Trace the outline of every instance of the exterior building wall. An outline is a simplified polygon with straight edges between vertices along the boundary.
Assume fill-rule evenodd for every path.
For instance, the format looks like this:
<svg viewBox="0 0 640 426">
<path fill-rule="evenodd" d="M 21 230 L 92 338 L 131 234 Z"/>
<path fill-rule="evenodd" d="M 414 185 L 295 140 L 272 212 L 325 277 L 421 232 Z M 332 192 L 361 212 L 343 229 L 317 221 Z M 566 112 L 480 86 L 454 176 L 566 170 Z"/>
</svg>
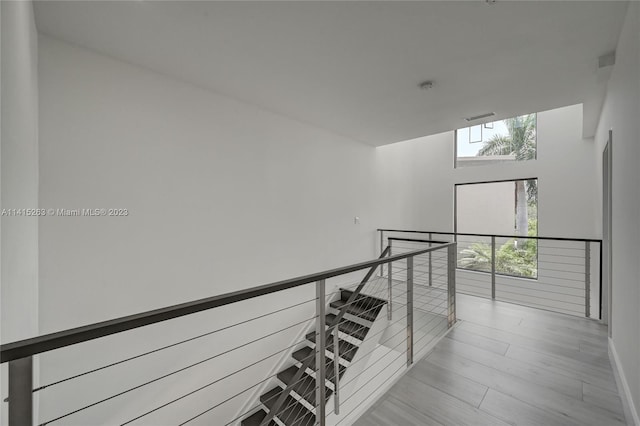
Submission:
<svg viewBox="0 0 640 426">
<path fill-rule="evenodd" d="M 488 184 L 468 185 L 461 185 L 457 187 L 457 232 L 464 233 L 473 233 L 511 235 L 515 235 L 515 182 L 497 182 Z"/>
</svg>

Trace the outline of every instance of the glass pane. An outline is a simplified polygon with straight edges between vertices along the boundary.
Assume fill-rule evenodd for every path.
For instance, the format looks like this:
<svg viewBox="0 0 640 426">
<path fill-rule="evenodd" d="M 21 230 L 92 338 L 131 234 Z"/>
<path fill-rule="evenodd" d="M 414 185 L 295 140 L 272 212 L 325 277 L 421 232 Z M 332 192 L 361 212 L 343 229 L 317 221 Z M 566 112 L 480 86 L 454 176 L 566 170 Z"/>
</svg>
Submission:
<svg viewBox="0 0 640 426">
<path fill-rule="evenodd" d="M 456 131 L 457 156 L 456 161 L 456 167 L 462 167 L 500 163 L 505 162 L 522 161 L 535 159 L 537 154 L 537 115 L 534 113 L 463 128 Z"/>
<path fill-rule="evenodd" d="M 478 125 L 470 127 L 469 136 L 469 143 L 477 143 L 482 142 L 482 126 Z"/>
<path fill-rule="evenodd" d="M 538 245 L 536 240 L 528 237 L 537 236 L 537 179 L 472 184 L 458 185 L 456 189 L 456 227 L 458 234 L 481 234 L 496 235 L 495 260 L 497 274 L 529 278 L 538 278 Z M 491 240 L 487 237 L 458 235 L 458 267 L 468 271 L 491 272 Z"/>
</svg>

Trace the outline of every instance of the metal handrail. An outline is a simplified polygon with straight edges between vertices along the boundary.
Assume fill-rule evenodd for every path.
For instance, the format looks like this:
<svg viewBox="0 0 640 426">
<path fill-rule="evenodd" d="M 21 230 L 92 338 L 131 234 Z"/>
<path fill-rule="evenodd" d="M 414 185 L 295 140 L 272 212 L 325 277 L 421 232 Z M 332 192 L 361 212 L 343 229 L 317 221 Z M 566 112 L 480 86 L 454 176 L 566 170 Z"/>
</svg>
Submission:
<svg viewBox="0 0 640 426">
<path fill-rule="evenodd" d="M 465 236 L 486 238 L 490 239 L 491 253 L 491 267 L 490 271 L 477 271 L 461 267 L 456 267 L 459 269 L 490 274 L 491 278 L 491 299 L 496 300 L 496 276 L 518 277 L 502 272 L 496 270 L 496 238 L 515 239 L 528 239 L 538 241 L 555 241 L 579 243 L 584 243 L 584 273 L 584 316 L 588 318 L 591 317 L 591 310 L 590 306 L 591 302 L 591 243 L 599 245 L 598 284 L 599 300 L 598 317 L 602 317 L 602 247 L 603 239 L 583 238 L 526 236 L 493 234 L 434 231 L 407 230 L 399 229 L 377 228 L 380 235 L 380 245 L 382 247 L 385 236 L 385 232 L 392 235 L 403 234 L 427 234 L 430 240 L 414 240 L 424 242 L 433 241 L 434 236 L 448 235 L 453 236 L 456 242 L 459 236 Z M 387 240 L 412 241 L 411 239 L 405 238 L 391 237 L 387 236 Z M 538 277 L 544 277 L 539 274 Z"/>
<path fill-rule="evenodd" d="M 377 232 L 388 232 L 411 233 L 445 235 L 464 236 L 487 237 L 487 238 L 494 237 L 501 238 L 520 239 L 524 238 L 528 239 L 545 240 L 565 241 L 588 242 L 602 243 L 602 239 L 568 238 L 570 237 L 544 237 L 536 236 L 510 235 L 492 234 L 470 233 L 452 232 L 430 231 L 409 230 L 391 229 L 378 228 Z"/>
<path fill-rule="evenodd" d="M 381 265 L 441 249 L 456 243 L 449 243 L 440 245 L 387 257 L 354 264 L 259 286 L 148 311 L 40 336 L 0 345 L 0 363 L 12 361 L 49 351 L 149 325 L 230 304 L 273 293 L 297 287 L 314 282 Z"/>
</svg>

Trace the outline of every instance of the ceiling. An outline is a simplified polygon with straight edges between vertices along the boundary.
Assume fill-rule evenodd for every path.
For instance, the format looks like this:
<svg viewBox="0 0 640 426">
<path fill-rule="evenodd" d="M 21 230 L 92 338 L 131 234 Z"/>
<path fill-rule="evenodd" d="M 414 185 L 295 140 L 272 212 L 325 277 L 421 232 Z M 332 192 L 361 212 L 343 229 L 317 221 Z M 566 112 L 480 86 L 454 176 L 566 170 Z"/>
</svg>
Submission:
<svg viewBox="0 0 640 426">
<path fill-rule="evenodd" d="M 202 86 L 223 94 L 372 145 L 377 146 L 468 126 L 463 118 L 493 111 L 500 118 L 584 102 L 584 136 L 593 135 L 604 95 L 606 80 L 598 69 L 598 57 L 615 49 L 628 3 L 607 1 L 528 1 L 488 3 L 478 0 L 468 2 L 446 1 L 255 2 L 127 1 L 37 2 L 35 8 L 37 29 L 44 34 Z M 418 87 L 423 80 L 433 80 L 433 88 L 424 91 Z"/>
</svg>

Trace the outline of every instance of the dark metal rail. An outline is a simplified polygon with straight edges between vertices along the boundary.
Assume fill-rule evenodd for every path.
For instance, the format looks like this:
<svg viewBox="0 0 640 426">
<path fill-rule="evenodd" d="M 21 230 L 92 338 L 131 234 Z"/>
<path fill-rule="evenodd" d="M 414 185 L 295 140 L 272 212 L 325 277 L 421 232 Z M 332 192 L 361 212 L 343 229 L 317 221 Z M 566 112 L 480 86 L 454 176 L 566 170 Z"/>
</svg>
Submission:
<svg viewBox="0 0 640 426">
<path fill-rule="evenodd" d="M 322 280 L 397 261 L 447 247 L 454 243 L 448 243 L 423 249 L 359 263 L 264 285 L 158 309 L 66 330 L 6 344 L 0 346 L 0 363 L 12 361 L 49 351 L 99 338 L 172 319 L 226 305 L 273 293 L 297 287 Z"/>
<path fill-rule="evenodd" d="M 416 300 L 419 309 L 429 309 L 443 321 L 450 328 L 455 320 L 455 263 L 456 243 L 398 238 L 393 241 L 428 243 L 429 247 L 417 247 L 392 255 L 390 246 L 385 249 L 377 259 L 212 297 L 175 305 L 7 344 L 1 346 L 2 363 L 7 362 L 9 373 L 9 424 L 13 426 L 33 424 L 33 394 L 46 388 L 188 342 L 298 306 L 315 301 L 317 314 L 311 318 L 307 316 L 292 324 L 235 346 L 167 370 L 157 377 L 135 380 L 108 396 L 99 395 L 66 412 L 46 416 L 51 418 L 41 423 L 41 426 L 58 421 L 193 368 L 197 367 L 242 348 L 315 320 L 315 338 L 308 337 L 234 371 L 169 400 L 147 407 L 134 417 L 126 420 L 123 424 L 131 423 L 214 386 L 265 361 L 312 341 L 315 345 L 312 355 L 302 359 L 295 357 L 299 350 L 291 355 L 303 365 L 287 380 L 280 377 L 281 371 L 242 389 L 235 389 L 230 396 L 183 422 L 187 423 L 272 380 L 280 380 L 282 391 L 265 402 L 262 394 L 258 407 L 244 408 L 236 420 L 250 415 L 254 420 L 262 405 L 266 413 L 260 424 L 270 424 L 275 417 L 286 423 L 308 419 L 312 412 L 317 424 L 324 425 L 328 414 L 325 405 L 333 391 L 334 413 L 339 414 L 341 395 L 340 377 L 353 360 L 355 346 L 339 334 L 357 332 L 355 339 L 362 339 L 369 327 L 360 324 L 361 330 L 354 330 L 351 322 L 343 319 L 348 309 L 356 309 L 357 316 L 378 315 L 381 305 L 378 301 L 392 305 L 392 297 L 399 301 L 406 298 L 407 315 L 396 319 L 397 323 L 407 322 L 406 328 L 387 338 L 388 342 L 406 333 L 406 351 L 397 357 L 407 356 L 407 368 L 413 363 L 414 346 L 423 338 L 414 339 L 414 298 L 413 293 L 414 281 L 426 273 L 419 268 L 429 264 L 431 280 L 431 259 L 435 258 L 439 274 L 446 268 L 447 284 L 445 292 L 438 287 L 436 299 L 423 300 L 425 295 L 419 294 Z M 308 284 L 316 284 L 316 297 L 275 311 L 165 345 L 60 379 L 33 389 L 32 378 L 34 355 L 172 319 Z M 362 270 L 367 275 L 345 296 L 343 287 L 331 294 L 325 293 L 325 280 Z M 367 287 L 369 293 L 376 294 L 387 288 L 387 280 L 397 287 L 394 295 L 389 288 L 388 299 L 373 297 L 364 304 L 361 299 L 361 291 Z M 331 316 L 327 315 L 326 300 L 337 294 L 341 304 Z M 382 268 L 386 263 L 390 279 L 376 279 L 374 283 L 368 283 L 378 267 Z M 400 284 L 393 283 L 391 271 L 400 278 Z M 308 399 L 307 388 L 315 392 L 315 399 Z M 414 258 L 424 255 L 425 262 L 414 263 Z M 333 360 L 327 362 L 326 348 L 332 353 Z M 400 263 L 399 269 L 390 267 L 392 262 Z M 446 251 L 446 256 L 438 253 L 432 257 L 434 251 Z M 426 325 L 418 327 L 419 332 L 431 324 L 431 320 Z M 355 396 L 347 394 L 345 401 Z M 309 411 L 309 403 L 316 411 Z M 396 348 L 404 343 L 394 343 Z M 314 377 L 310 386 L 309 377 Z M 405 260 L 407 267 L 402 269 Z"/>
<path fill-rule="evenodd" d="M 465 236 L 485 237 L 489 238 L 493 237 L 500 238 L 521 239 L 525 238 L 528 239 L 561 241 L 590 242 L 601 243 L 602 239 L 588 239 L 580 238 L 558 237 L 523 236 L 513 235 L 486 234 L 474 233 L 449 232 L 435 231 L 404 230 L 396 229 L 382 229 L 380 228 L 376 230 L 383 233 L 386 232 L 413 233 L 442 235 Z"/>
<path fill-rule="evenodd" d="M 412 242 L 411 238 L 404 237 L 418 234 L 419 238 L 427 235 L 429 240 L 421 240 L 426 243 L 442 236 L 452 236 L 454 241 L 459 242 L 465 237 L 490 240 L 489 269 L 481 269 L 468 268 L 458 263 L 457 270 L 473 273 L 489 274 L 490 282 L 478 277 L 463 275 L 459 289 L 462 293 L 465 287 L 473 287 L 472 295 L 515 303 L 519 303 L 544 309 L 576 315 L 582 314 L 588 318 L 592 318 L 591 306 L 592 288 L 596 289 L 598 299 L 596 319 L 602 318 L 602 239 L 559 237 L 549 237 L 432 231 L 379 228 L 381 248 L 386 237 L 389 245 L 394 241 Z M 536 274 L 532 277 L 510 273 L 503 268 L 499 270 L 497 263 L 497 239 L 536 241 Z M 573 289 L 568 283 L 582 283 L 584 287 L 583 294 L 579 296 L 567 291 L 556 293 L 565 299 L 554 296 L 554 292 L 548 288 L 544 291 L 551 295 L 543 298 L 541 289 L 527 289 L 521 290 L 518 282 L 504 283 L 505 276 L 516 280 L 533 279 L 548 287 L 552 286 Z M 541 242 L 555 241 L 561 243 L 578 243 L 582 247 L 551 246 Z M 553 252 L 543 253 L 546 249 L 573 250 L 575 254 L 560 254 Z M 573 259 L 582 259 L 582 271 L 576 271 Z M 599 255 L 591 259 L 591 244 L 597 245 Z M 592 276 L 591 267 L 594 262 L 598 265 L 596 275 Z M 531 300 L 526 301 L 520 300 L 525 296 L 533 299 L 538 298 L 542 303 Z M 501 288 L 502 296 L 497 298 L 496 291 L 497 286 Z M 548 260 L 549 256 L 557 256 L 559 261 Z M 554 268 L 548 268 L 548 264 L 558 265 Z M 497 278 L 503 279 L 501 283 L 496 282 Z M 564 285 L 558 285 L 556 281 L 561 281 Z M 569 273 L 577 276 L 566 277 Z M 577 297 L 581 298 L 580 302 L 575 301 Z M 506 288 L 510 285 L 516 286 L 513 288 Z M 546 265 L 540 269 L 539 264 Z M 562 272 L 565 276 L 557 275 Z M 490 290 L 490 294 L 483 294 Z M 598 279 L 594 284 L 594 278 Z"/>
</svg>

